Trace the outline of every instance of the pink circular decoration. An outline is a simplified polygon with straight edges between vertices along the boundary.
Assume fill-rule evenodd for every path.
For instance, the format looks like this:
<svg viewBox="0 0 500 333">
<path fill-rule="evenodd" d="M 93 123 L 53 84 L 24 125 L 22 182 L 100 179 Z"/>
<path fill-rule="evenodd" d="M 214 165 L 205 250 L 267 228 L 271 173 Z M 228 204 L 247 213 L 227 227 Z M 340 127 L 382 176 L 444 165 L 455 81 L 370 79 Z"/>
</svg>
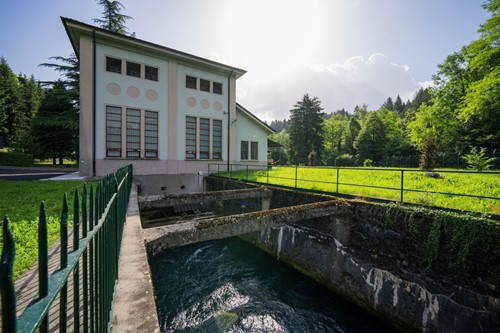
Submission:
<svg viewBox="0 0 500 333">
<path fill-rule="evenodd" d="M 206 110 L 209 109 L 210 105 L 209 101 L 204 99 L 203 99 L 200 104 L 201 104 L 201 107 Z"/>
<path fill-rule="evenodd" d="M 218 112 L 222 111 L 222 104 L 219 102 L 215 102 L 213 105 L 214 110 Z"/>
<path fill-rule="evenodd" d="M 146 91 L 146 96 L 148 100 L 152 101 L 156 101 L 158 98 L 158 94 L 155 90 L 151 89 L 150 89 Z"/>
<path fill-rule="evenodd" d="M 127 95 L 131 98 L 138 98 L 140 95 L 140 91 L 137 87 L 131 86 L 127 88 Z"/>
<path fill-rule="evenodd" d="M 117 83 L 111 82 L 106 85 L 106 89 L 109 94 L 117 96 L 118 95 L 121 93 L 121 87 Z"/>
<path fill-rule="evenodd" d="M 195 107 L 197 103 L 196 99 L 193 97 L 188 97 L 186 100 L 187 105 L 191 107 Z"/>
</svg>

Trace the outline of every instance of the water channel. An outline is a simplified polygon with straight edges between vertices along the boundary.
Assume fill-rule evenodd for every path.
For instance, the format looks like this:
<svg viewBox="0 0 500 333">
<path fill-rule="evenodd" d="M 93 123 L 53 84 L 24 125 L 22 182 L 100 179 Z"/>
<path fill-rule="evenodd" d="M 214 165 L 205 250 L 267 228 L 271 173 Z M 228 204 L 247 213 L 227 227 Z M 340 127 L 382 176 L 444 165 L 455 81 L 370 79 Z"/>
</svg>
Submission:
<svg viewBox="0 0 500 333">
<path fill-rule="evenodd" d="M 359 308 L 344 300 L 319 284 L 275 259 L 270 255 L 237 238 L 231 238 L 170 249 L 149 259 L 152 272 L 161 332 L 280 332 L 336 332 L 340 333 L 377 332 L 396 332 Z"/>
</svg>

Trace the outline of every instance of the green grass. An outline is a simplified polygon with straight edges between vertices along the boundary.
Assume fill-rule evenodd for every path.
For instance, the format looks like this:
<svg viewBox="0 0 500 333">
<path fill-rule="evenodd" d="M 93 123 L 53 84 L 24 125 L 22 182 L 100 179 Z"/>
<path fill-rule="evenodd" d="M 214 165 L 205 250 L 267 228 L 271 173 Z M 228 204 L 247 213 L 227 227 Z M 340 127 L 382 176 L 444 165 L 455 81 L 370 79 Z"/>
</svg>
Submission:
<svg viewBox="0 0 500 333">
<path fill-rule="evenodd" d="M 63 195 L 67 192 L 70 214 L 72 211 L 72 206 L 75 188 L 78 188 L 80 199 L 83 191 L 83 181 L 10 181 L 0 180 L 0 213 L 2 217 L 0 224 L 3 224 L 3 218 L 6 214 L 9 219 L 9 224 L 12 231 L 16 244 L 16 256 L 14 264 L 14 280 L 18 277 L 32 265 L 37 260 L 38 242 L 38 237 L 37 233 L 38 227 L 38 219 L 41 201 L 44 201 L 47 217 L 49 246 L 59 238 L 59 225 L 62 209 Z M 3 241 L 1 231 L 0 234 L 0 248 L 2 248 Z M 69 222 L 73 221 L 70 216 Z"/>
<path fill-rule="evenodd" d="M 446 172 L 451 170 L 443 170 L 439 171 L 441 178 L 426 177 L 423 172 L 413 169 L 405 169 L 404 174 L 404 202 L 484 213 L 500 214 L 500 200 L 465 197 L 433 193 L 438 192 L 493 197 L 500 197 L 500 173 L 493 174 L 483 173 L 466 173 Z M 401 193 L 401 169 L 377 168 L 366 169 L 358 168 L 340 168 L 338 190 L 339 194 L 347 194 L 362 197 L 378 198 L 399 201 Z M 297 178 L 297 187 L 302 188 L 335 193 L 337 189 L 337 170 L 333 168 L 321 168 L 299 167 L 274 167 L 269 172 L 269 179 L 266 170 L 248 170 L 248 178 L 246 170 L 232 172 L 233 178 L 267 183 L 268 178 L 270 184 L 295 187 L 295 178 Z M 364 186 L 371 186 L 384 187 L 393 189 L 373 188 Z M 230 176 L 226 171 L 222 176 Z M 411 190 L 417 190 L 423 192 L 411 192 Z"/>
</svg>

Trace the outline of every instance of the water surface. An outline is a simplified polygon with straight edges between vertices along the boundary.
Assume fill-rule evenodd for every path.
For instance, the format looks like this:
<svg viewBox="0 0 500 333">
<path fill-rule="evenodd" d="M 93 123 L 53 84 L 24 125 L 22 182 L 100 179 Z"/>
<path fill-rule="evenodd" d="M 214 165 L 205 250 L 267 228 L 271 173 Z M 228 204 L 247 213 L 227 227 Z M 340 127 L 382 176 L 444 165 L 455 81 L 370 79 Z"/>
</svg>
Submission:
<svg viewBox="0 0 500 333">
<path fill-rule="evenodd" d="M 343 332 L 347 333 L 368 332 L 395 332 L 359 308 L 346 301 L 307 277 L 278 261 L 270 255 L 236 238 L 207 242 L 170 249 L 150 259 L 160 325 L 162 332 L 282 332 Z"/>
</svg>

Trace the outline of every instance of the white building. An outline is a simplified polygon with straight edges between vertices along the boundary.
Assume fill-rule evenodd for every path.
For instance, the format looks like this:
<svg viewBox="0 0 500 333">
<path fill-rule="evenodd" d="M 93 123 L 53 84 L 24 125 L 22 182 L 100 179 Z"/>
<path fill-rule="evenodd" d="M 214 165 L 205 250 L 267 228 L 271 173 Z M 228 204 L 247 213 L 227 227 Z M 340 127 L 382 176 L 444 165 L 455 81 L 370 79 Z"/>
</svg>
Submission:
<svg viewBox="0 0 500 333">
<path fill-rule="evenodd" d="M 208 172 L 208 163 L 239 163 L 265 165 L 267 161 L 267 137 L 273 130 L 243 107 L 236 103 L 236 80 L 245 74 L 243 70 L 135 38 L 115 33 L 67 18 L 61 18 L 80 64 L 80 175 L 85 176 L 102 176 L 132 162 L 135 175 L 196 175 Z"/>
</svg>

